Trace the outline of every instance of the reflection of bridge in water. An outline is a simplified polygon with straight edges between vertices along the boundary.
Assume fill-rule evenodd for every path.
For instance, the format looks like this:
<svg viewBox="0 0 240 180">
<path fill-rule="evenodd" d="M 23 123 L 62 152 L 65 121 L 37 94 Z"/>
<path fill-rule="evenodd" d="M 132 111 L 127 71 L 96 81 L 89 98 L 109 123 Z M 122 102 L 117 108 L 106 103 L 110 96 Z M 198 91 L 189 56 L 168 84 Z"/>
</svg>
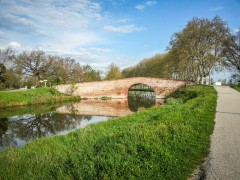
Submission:
<svg viewBox="0 0 240 180">
<path fill-rule="evenodd" d="M 73 113 L 79 115 L 85 115 L 100 116 L 119 117 L 126 116 L 134 113 L 130 108 L 129 106 L 128 99 L 114 99 L 105 101 L 103 100 L 97 100 L 91 99 L 93 100 L 82 100 L 82 101 L 78 103 L 70 104 L 57 108 L 56 112 L 60 113 L 67 114 Z M 155 104 L 152 105 L 161 105 L 164 103 L 164 99 L 156 99 Z"/>
</svg>

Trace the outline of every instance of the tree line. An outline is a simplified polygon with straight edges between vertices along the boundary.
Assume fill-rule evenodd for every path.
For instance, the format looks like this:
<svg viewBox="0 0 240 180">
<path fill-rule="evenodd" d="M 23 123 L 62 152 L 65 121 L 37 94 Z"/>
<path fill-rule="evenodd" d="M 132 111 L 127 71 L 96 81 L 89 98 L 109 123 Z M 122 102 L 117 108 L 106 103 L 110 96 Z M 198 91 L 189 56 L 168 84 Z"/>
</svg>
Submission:
<svg viewBox="0 0 240 180">
<path fill-rule="evenodd" d="M 45 85 L 44 80 L 47 80 L 47 85 L 49 86 L 61 84 L 68 84 L 95 81 L 105 80 L 118 79 L 122 78 L 122 74 L 119 67 L 113 63 L 108 66 L 106 75 L 103 78 L 100 74 L 100 71 L 94 69 L 89 65 L 85 65 L 81 66 L 76 60 L 69 57 L 63 57 L 52 55 L 48 55 L 42 50 L 38 50 L 24 51 L 17 54 L 12 50 L 8 48 L 9 49 L 1 50 L 0 48 L 0 89 L 5 89 L 25 87 L 25 86 L 30 87 L 34 86 L 36 87 Z"/>
<path fill-rule="evenodd" d="M 10 48 L 5 50 L 0 50 L 0 84 L 1 88 L 18 88 L 26 86 L 41 86 L 44 79 L 48 81 L 48 85 L 52 85 L 70 83 L 75 83 L 101 80 L 100 72 L 93 69 L 90 65 L 80 66 L 80 64 L 73 59 L 68 57 L 64 58 L 59 56 L 48 55 L 42 50 L 24 51 L 16 55 Z"/>
<path fill-rule="evenodd" d="M 132 67 L 127 68 L 122 71 L 124 77 L 146 76 L 153 77 L 157 77 L 191 81 L 197 83 L 202 83 L 204 78 L 209 77 L 213 71 L 222 71 L 224 68 L 231 69 L 234 76 L 240 80 L 240 32 L 237 34 L 231 31 L 227 24 L 219 17 L 217 16 L 211 20 L 203 18 L 194 18 L 190 21 L 189 21 L 184 29 L 174 34 L 167 48 L 168 52 L 165 54 L 160 55 L 144 60 Z"/>
</svg>

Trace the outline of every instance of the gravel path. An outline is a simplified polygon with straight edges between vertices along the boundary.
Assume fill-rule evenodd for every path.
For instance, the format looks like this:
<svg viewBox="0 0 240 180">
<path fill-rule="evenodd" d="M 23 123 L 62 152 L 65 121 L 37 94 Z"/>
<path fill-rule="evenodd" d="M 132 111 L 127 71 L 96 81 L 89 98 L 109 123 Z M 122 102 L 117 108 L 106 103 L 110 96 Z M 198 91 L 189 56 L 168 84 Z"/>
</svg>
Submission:
<svg viewBox="0 0 240 180">
<path fill-rule="evenodd" d="M 218 91 L 217 107 L 217 111 L 215 121 L 215 128 L 211 140 L 211 147 L 210 152 L 205 168 L 205 179 L 210 180 L 240 180 L 240 92 L 237 91 L 229 87 L 223 86 L 217 86 L 214 88 Z"/>
</svg>

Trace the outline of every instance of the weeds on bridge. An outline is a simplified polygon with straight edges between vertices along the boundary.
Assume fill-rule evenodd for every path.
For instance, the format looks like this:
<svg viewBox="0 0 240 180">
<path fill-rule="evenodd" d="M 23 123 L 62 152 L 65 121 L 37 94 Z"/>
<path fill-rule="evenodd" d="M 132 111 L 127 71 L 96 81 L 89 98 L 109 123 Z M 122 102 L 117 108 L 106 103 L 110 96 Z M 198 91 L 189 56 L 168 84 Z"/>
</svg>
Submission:
<svg viewBox="0 0 240 180">
<path fill-rule="evenodd" d="M 107 179 L 184 179 L 188 178 L 195 167 L 202 162 L 204 157 L 208 154 L 208 150 L 210 142 L 210 136 L 213 130 L 216 104 L 216 93 L 213 87 L 201 86 L 192 86 L 186 88 L 182 93 L 174 98 L 163 107 L 158 107 L 147 110 L 128 116 L 89 126 L 83 129 L 78 130 L 67 135 L 47 138 L 30 143 L 18 150 L 10 149 L 6 152 L 0 153 L 0 179 Z M 189 92 L 196 92 L 196 96 L 189 98 Z"/>
</svg>

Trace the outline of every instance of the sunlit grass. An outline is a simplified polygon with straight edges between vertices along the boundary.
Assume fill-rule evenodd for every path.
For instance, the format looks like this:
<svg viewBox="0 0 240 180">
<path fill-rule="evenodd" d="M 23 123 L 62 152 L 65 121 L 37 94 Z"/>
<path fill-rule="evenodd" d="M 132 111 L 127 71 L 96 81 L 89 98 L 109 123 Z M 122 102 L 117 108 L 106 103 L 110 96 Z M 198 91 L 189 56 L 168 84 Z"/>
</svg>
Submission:
<svg viewBox="0 0 240 180">
<path fill-rule="evenodd" d="M 182 90 L 174 94 L 165 106 L 152 108 L 135 114 L 86 127 L 86 128 L 77 130 L 67 135 L 40 139 L 34 142 L 29 143 L 18 150 L 10 149 L 0 154 L 0 179 L 96 179 L 186 179 L 189 177 L 196 166 L 202 163 L 203 159 L 208 153 L 210 141 L 210 136 L 213 130 L 216 105 L 216 93 L 213 87 L 207 86 L 192 86 Z"/>
<path fill-rule="evenodd" d="M 25 91 L 9 92 L 1 92 L 0 90 L 0 107 L 18 106 L 23 105 L 43 104 L 47 103 L 50 104 L 51 104 L 64 101 L 73 100 L 78 100 L 81 98 L 71 96 L 63 95 L 53 88 L 36 88 L 38 89 L 33 89 Z"/>
</svg>

